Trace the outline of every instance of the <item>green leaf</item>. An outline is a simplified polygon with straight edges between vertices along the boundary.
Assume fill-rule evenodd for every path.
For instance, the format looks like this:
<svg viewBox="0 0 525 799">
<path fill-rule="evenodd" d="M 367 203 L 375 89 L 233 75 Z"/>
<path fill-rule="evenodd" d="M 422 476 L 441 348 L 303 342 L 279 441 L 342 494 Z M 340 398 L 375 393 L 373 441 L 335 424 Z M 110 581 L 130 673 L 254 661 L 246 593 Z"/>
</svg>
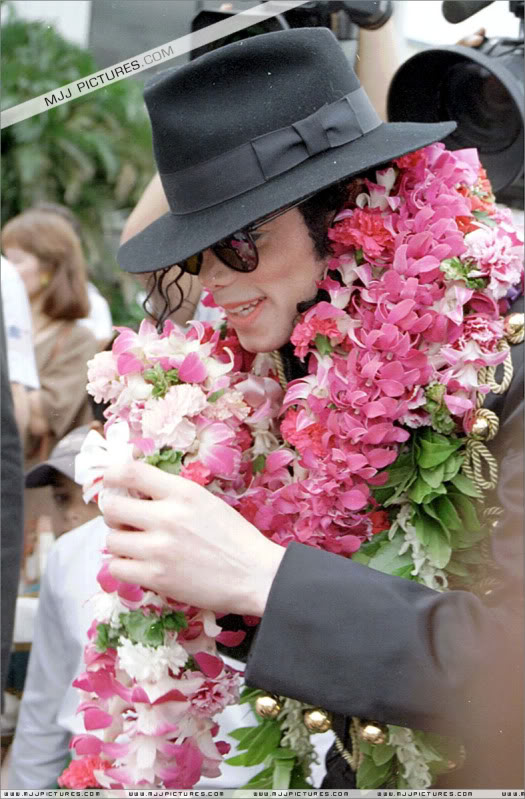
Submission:
<svg viewBox="0 0 525 799">
<path fill-rule="evenodd" d="M 124 630 L 130 640 L 134 642 L 154 647 L 161 646 L 164 642 L 164 630 L 162 624 L 157 616 L 150 615 L 146 616 L 141 610 L 135 610 L 127 613 L 120 613 L 119 619 Z"/>
<path fill-rule="evenodd" d="M 376 765 L 371 757 L 365 755 L 362 762 L 357 771 L 356 783 L 356 787 L 362 790 L 378 788 L 385 785 L 391 771 L 391 766 L 390 761 L 386 762 L 381 765 Z"/>
<path fill-rule="evenodd" d="M 480 498 L 483 496 L 471 479 L 460 472 L 453 477 L 451 481 L 458 491 L 470 497 L 476 498 Z"/>
<path fill-rule="evenodd" d="M 162 619 L 165 630 L 173 630 L 180 631 L 188 628 L 188 622 L 185 613 L 182 611 L 168 611 L 163 614 Z"/>
<path fill-rule="evenodd" d="M 411 563 L 396 569 L 392 572 L 392 576 L 397 576 L 401 577 L 405 579 L 413 579 L 415 575 L 412 575 L 413 568 L 414 568 L 412 563 Z"/>
<path fill-rule="evenodd" d="M 421 509 L 417 509 L 414 522 L 417 536 L 424 546 L 429 546 L 430 542 L 434 537 L 440 540 L 444 537 L 445 541 L 449 544 L 449 539 L 450 533 L 442 526 L 441 522 L 437 520 Z M 432 511 L 432 505 L 428 504 L 430 505 L 424 507 Z"/>
<path fill-rule="evenodd" d="M 455 560 L 451 560 L 447 565 L 446 570 L 449 573 L 457 576 L 464 577 L 469 576 L 469 572 L 466 566 L 459 562 Z"/>
<path fill-rule="evenodd" d="M 280 747 L 274 751 L 270 756 L 272 758 L 276 760 L 290 760 L 290 759 L 294 760 L 297 756 L 295 751 L 289 748 L 284 747 Z"/>
<path fill-rule="evenodd" d="M 436 488 L 442 484 L 444 478 L 445 466 L 443 463 L 431 469 L 420 468 L 419 474 L 426 483 L 433 488 Z"/>
<path fill-rule="evenodd" d="M 360 550 L 359 550 L 353 554 L 351 558 L 353 562 L 359 563 L 366 566 L 369 564 L 371 557 Z"/>
<path fill-rule="evenodd" d="M 292 771 L 293 770 L 294 760 L 285 759 L 285 760 L 279 759 L 274 762 L 274 769 L 272 783 L 272 790 L 285 790 L 289 788 Z"/>
<path fill-rule="evenodd" d="M 180 470 L 183 454 L 182 452 L 171 449 L 164 449 L 164 450 L 147 457 L 144 459 L 146 463 L 150 464 L 170 473 L 178 474 Z"/>
<path fill-rule="evenodd" d="M 119 630 L 115 630 L 107 623 L 101 623 L 97 625 L 97 635 L 95 641 L 95 645 L 98 651 L 104 652 L 109 648 L 115 649 L 118 645 L 120 634 Z"/>
<path fill-rule="evenodd" d="M 281 734 L 280 726 L 276 721 L 270 720 L 266 720 L 259 725 L 256 729 L 256 733 L 251 740 L 247 751 L 243 754 L 226 760 L 226 762 L 232 765 L 242 765 L 251 766 L 263 762 L 268 755 L 279 746 Z"/>
<path fill-rule="evenodd" d="M 259 772 L 250 779 L 243 788 L 262 789 L 272 790 L 273 774 L 274 769 L 273 764 Z"/>
<path fill-rule="evenodd" d="M 451 532 L 460 529 L 462 525 L 462 521 L 450 499 L 444 496 L 436 499 L 434 503 L 438 515 L 446 530 Z"/>
<path fill-rule="evenodd" d="M 372 747 L 372 758 L 376 766 L 380 766 L 390 761 L 394 757 L 395 753 L 395 748 L 387 744 L 377 744 Z"/>
<path fill-rule="evenodd" d="M 406 552 L 402 555 L 398 554 L 401 544 L 402 543 L 396 535 L 393 540 L 383 543 L 376 554 L 369 561 L 368 566 L 384 573 L 391 574 L 396 570 L 400 568 L 408 565 L 412 566 L 412 561 L 410 553 Z"/>
<path fill-rule="evenodd" d="M 241 728 L 245 731 L 239 741 L 237 748 L 239 751 L 248 749 L 252 742 L 258 734 L 259 730 L 259 725 L 248 728 Z M 237 737 L 232 734 L 233 733 L 228 733 L 233 737 Z"/>
<path fill-rule="evenodd" d="M 455 453 L 445 462 L 444 469 L 444 481 L 448 481 L 452 480 L 459 471 L 463 463 L 464 458 L 462 454 Z"/>
<path fill-rule="evenodd" d="M 215 403 L 226 391 L 225 387 L 224 388 L 212 393 L 208 398 L 208 402 L 213 403 Z"/>
<path fill-rule="evenodd" d="M 379 506 L 388 507 L 388 500 L 392 497 L 395 492 L 394 488 L 387 488 L 381 487 L 377 488 L 373 487 L 372 490 L 372 494 L 374 498 L 377 502 Z"/>
<path fill-rule="evenodd" d="M 381 488 L 395 487 L 404 483 L 411 475 L 415 473 L 415 469 L 410 455 L 400 455 L 393 465 L 389 467 L 387 471 L 388 475 L 388 481 Z"/>
<path fill-rule="evenodd" d="M 423 503 L 426 497 L 432 493 L 432 487 L 421 477 L 419 475 L 408 491 L 408 495 L 411 500 L 417 504 Z"/>
<path fill-rule="evenodd" d="M 422 468 L 432 468 L 446 461 L 462 444 L 461 440 L 450 439 L 432 431 L 428 431 L 426 437 L 421 436 L 419 440 L 421 451 L 418 460 L 418 465 Z"/>
<path fill-rule="evenodd" d="M 441 528 L 439 534 L 440 535 L 433 535 L 430 539 L 427 545 L 427 551 L 434 565 L 438 568 L 442 569 L 447 565 L 450 559 L 452 551 L 451 547 L 446 538 Z"/>
<path fill-rule="evenodd" d="M 263 471 L 265 466 L 266 461 L 266 457 L 264 454 L 260 454 L 253 460 L 252 465 L 253 473 L 255 474 Z"/>
<path fill-rule="evenodd" d="M 431 503 L 438 497 L 447 494 L 447 490 L 444 484 L 443 484 L 434 489 L 432 489 L 430 493 L 425 496 L 423 503 L 425 507 L 430 503 Z"/>
<path fill-rule="evenodd" d="M 371 756 L 373 747 L 373 745 L 367 741 L 363 740 L 359 740 L 359 749 L 362 754 Z"/>
<path fill-rule="evenodd" d="M 367 564 L 370 557 L 377 553 L 382 543 L 388 541 L 388 530 L 385 530 L 380 533 L 374 535 L 371 540 L 363 542 L 357 552 L 352 556 L 352 560 L 356 560 L 356 556 L 360 556 L 357 560 L 357 562 L 366 562 Z"/>
<path fill-rule="evenodd" d="M 328 337 L 324 335 L 318 333 L 315 338 L 315 347 L 322 356 L 333 353 L 333 348 Z"/>
<path fill-rule="evenodd" d="M 263 695 L 265 693 L 261 689 L 253 688 L 246 686 L 242 690 L 240 695 L 239 704 L 249 702 L 253 702 L 259 696 Z"/>
<path fill-rule="evenodd" d="M 248 734 L 254 731 L 258 727 L 246 727 L 244 728 L 238 728 L 228 733 L 229 736 L 233 737 L 236 741 L 242 742 L 243 738 Z M 243 748 L 242 746 L 237 748 Z"/>
<path fill-rule="evenodd" d="M 293 768 L 289 788 L 291 790 L 312 789 L 313 785 L 305 779 L 303 771 L 301 767 L 296 763 Z"/>
<path fill-rule="evenodd" d="M 489 216 L 488 212 L 480 209 L 472 210 L 472 213 L 477 220 L 480 221 L 490 227 L 497 227 L 497 222 Z"/>
</svg>

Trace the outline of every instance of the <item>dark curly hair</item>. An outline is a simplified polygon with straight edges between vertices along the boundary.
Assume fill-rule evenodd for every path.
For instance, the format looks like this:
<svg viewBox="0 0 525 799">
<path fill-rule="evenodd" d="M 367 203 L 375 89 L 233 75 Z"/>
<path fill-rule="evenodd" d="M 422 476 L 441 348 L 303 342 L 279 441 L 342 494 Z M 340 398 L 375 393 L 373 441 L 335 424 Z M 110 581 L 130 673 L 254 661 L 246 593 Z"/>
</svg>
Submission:
<svg viewBox="0 0 525 799">
<path fill-rule="evenodd" d="M 302 215 L 317 256 L 322 260 L 331 254 L 331 245 L 327 234 L 336 213 L 344 206 L 352 205 L 357 195 L 364 187 L 365 179 L 375 180 L 375 171 L 380 167 L 375 168 L 352 179 L 345 179 L 311 196 L 297 207 Z M 151 273 L 147 296 L 143 304 L 145 312 L 151 315 L 147 303 L 154 294 L 162 300 L 163 306 L 155 319 L 159 330 L 170 315 L 180 309 L 185 298 L 179 282 L 183 273 L 180 269 L 174 278 L 172 266 Z M 315 298 L 301 303 L 297 307 L 298 312 L 302 313 L 317 302 L 330 299 L 326 292 L 320 291 Z M 178 304 L 172 305 L 173 299 L 170 295 L 174 288 L 178 290 Z"/>
</svg>

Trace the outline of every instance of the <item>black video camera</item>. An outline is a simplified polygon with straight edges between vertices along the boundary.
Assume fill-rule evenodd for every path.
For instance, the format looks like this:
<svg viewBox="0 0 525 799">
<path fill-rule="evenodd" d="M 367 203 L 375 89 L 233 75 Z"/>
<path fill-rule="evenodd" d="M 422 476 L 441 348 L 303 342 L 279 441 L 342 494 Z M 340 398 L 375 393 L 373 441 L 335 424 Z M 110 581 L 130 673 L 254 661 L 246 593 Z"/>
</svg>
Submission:
<svg viewBox="0 0 525 799">
<path fill-rule="evenodd" d="M 518 38 L 487 38 L 478 49 L 458 45 L 424 50 L 407 60 L 396 73 L 390 85 L 388 97 L 388 116 L 390 121 L 438 122 L 452 119 L 457 121 L 458 127 L 444 142 L 451 149 L 476 147 L 499 200 L 523 207 L 524 137 L 524 84 L 523 80 L 524 54 L 523 21 L 524 1 L 509 2 L 509 9 L 520 21 L 520 34 Z M 442 4 L 443 14 L 448 21 L 454 23 L 463 21 L 493 2 L 462 2 L 454 0 Z"/>
</svg>

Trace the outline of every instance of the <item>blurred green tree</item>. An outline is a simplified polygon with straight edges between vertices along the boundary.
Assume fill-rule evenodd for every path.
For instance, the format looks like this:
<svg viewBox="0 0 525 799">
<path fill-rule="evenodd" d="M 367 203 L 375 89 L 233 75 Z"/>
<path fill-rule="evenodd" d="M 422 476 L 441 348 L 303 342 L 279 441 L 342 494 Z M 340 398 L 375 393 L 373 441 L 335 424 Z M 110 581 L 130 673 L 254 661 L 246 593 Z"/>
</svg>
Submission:
<svg viewBox="0 0 525 799">
<path fill-rule="evenodd" d="M 142 313 L 135 301 L 135 282 L 126 278 L 117 266 L 114 255 L 125 210 L 133 207 L 153 173 L 153 165 L 150 128 L 142 97 L 142 85 L 134 79 L 125 79 L 6 128 L 2 132 L 1 144 L 2 166 L 2 225 L 10 218 L 38 202 L 57 202 L 68 206 L 79 220 L 91 278 L 110 302 L 115 324 L 135 324 Z M 47 22 L 21 20 L 9 3 L 2 3 L 5 18 L 1 31 L 2 81 L 3 86 L 1 108 L 8 108 L 98 71 L 90 52 L 64 39 Z"/>
</svg>

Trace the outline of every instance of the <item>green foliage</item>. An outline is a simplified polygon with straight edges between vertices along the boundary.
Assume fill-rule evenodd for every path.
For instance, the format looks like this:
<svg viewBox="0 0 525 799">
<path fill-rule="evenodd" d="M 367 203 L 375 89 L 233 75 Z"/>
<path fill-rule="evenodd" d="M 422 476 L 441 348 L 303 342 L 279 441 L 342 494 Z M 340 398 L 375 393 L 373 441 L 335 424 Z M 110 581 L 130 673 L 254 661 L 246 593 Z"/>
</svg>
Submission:
<svg viewBox="0 0 525 799">
<path fill-rule="evenodd" d="M 225 387 L 212 393 L 208 398 L 208 402 L 213 403 L 217 402 L 220 398 L 226 391 Z"/>
<path fill-rule="evenodd" d="M 105 652 L 107 648 L 117 649 L 120 633 L 112 628 L 106 623 L 101 623 L 97 625 L 97 635 L 95 641 L 95 647 L 101 652 Z"/>
<path fill-rule="evenodd" d="M 473 500 L 480 499 L 480 493 L 472 481 L 462 473 L 464 438 L 445 436 L 430 428 L 414 432 L 406 449 L 388 470 L 388 481 L 374 492 L 375 499 L 385 507 L 395 508 L 400 501 L 409 501 L 413 507 L 412 522 L 415 526 L 416 534 L 437 568 L 446 569 L 468 584 L 473 573 L 471 566 L 477 566 L 476 561 L 458 560 L 452 553 L 472 549 L 488 532 L 481 527 Z M 398 555 L 404 537 L 397 532 L 391 542 L 383 538 L 378 544 L 375 537 L 367 543 L 353 556 L 353 560 L 390 574 L 413 579 L 410 552 Z M 427 394 L 429 401 L 439 403 L 443 397 L 442 386 L 430 386 Z"/>
<path fill-rule="evenodd" d="M 280 746 L 281 736 L 280 724 L 278 720 L 261 719 L 257 717 L 257 726 L 238 728 L 229 734 L 238 741 L 237 749 L 240 753 L 225 761 L 231 765 L 238 766 L 250 766 L 261 764 L 265 767 L 250 779 L 243 787 L 251 789 L 281 790 L 294 789 L 307 789 L 312 787 L 305 778 L 296 753 L 290 748 Z M 241 693 L 240 704 L 247 703 L 253 706 L 257 697 L 263 695 L 263 691 L 245 686 Z"/>
<path fill-rule="evenodd" d="M 253 473 L 256 474 L 263 471 L 265 466 L 266 461 L 266 457 L 264 454 L 260 454 L 253 460 L 252 465 Z"/>
<path fill-rule="evenodd" d="M 462 280 L 468 288 L 477 289 L 483 289 L 487 284 L 487 279 L 477 276 L 470 276 L 476 274 L 477 266 L 476 262 L 472 259 L 464 261 L 457 257 L 443 260 L 440 265 L 440 269 L 448 280 Z M 497 224 L 488 216 L 487 212 L 475 211 L 473 213 L 479 221 L 485 221 L 490 226 L 494 226 Z M 478 214 L 485 215 L 480 217 Z"/>
<path fill-rule="evenodd" d="M 2 131 L 2 224 L 25 209 L 43 201 L 59 203 L 70 207 L 79 220 L 91 274 L 103 294 L 113 307 L 114 294 L 120 294 L 120 274 L 113 256 L 119 231 L 111 230 L 110 224 L 116 210 L 134 207 L 153 171 L 150 130 L 142 98 L 141 85 L 135 80 L 126 78 L 10 126 Z M 97 71 L 97 66 L 88 51 L 66 40 L 45 22 L 18 19 L 10 5 L 1 33 L 2 63 L 2 111 Z M 134 323 L 135 308 L 128 319 L 126 298 L 123 308 L 116 307 L 113 318 L 116 323 Z M 120 295 L 116 306 L 123 303 Z"/>
<path fill-rule="evenodd" d="M 188 624 L 185 615 L 182 611 L 165 611 L 159 616 L 155 614 L 144 614 L 140 609 L 119 614 L 119 627 L 115 628 L 106 623 L 97 625 L 96 648 L 103 653 L 108 648 L 117 648 L 120 637 L 129 639 L 134 643 L 138 643 L 155 648 L 164 644 L 166 632 L 177 631 L 187 628 Z"/>
<path fill-rule="evenodd" d="M 497 222 L 487 213 L 489 212 L 479 209 L 477 209 L 472 212 L 475 218 L 489 227 L 497 227 Z"/>
<path fill-rule="evenodd" d="M 322 356 L 333 353 L 333 347 L 331 344 L 328 336 L 318 333 L 315 337 L 315 345 L 317 350 L 320 354 Z"/>
<path fill-rule="evenodd" d="M 356 787 L 361 790 L 378 788 L 385 786 L 392 774 L 392 765 L 391 758 L 379 764 L 375 762 L 373 756 L 365 755 L 357 771 L 356 780 Z"/>
<path fill-rule="evenodd" d="M 180 473 L 182 461 L 183 453 L 175 450 L 167 449 L 145 458 L 145 462 L 158 468 L 168 473 L 177 475 Z"/>
<path fill-rule="evenodd" d="M 144 380 L 153 385 L 152 398 L 163 398 L 172 386 L 177 385 L 181 383 L 177 369 L 172 369 L 165 372 L 160 365 L 157 362 L 153 368 L 144 371 L 143 376 Z"/>
</svg>

